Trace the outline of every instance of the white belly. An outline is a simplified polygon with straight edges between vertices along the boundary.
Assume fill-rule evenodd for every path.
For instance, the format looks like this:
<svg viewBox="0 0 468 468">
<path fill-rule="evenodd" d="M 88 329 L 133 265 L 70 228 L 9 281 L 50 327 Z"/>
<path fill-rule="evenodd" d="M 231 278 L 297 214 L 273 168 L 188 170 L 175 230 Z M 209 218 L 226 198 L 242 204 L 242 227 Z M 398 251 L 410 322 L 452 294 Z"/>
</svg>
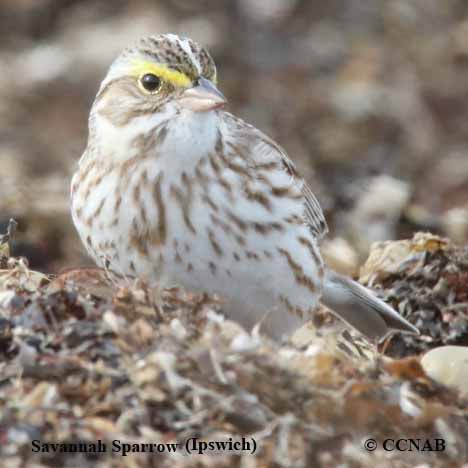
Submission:
<svg viewBox="0 0 468 468">
<path fill-rule="evenodd" d="M 141 277 L 163 287 L 182 286 L 190 290 L 217 294 L 225 302 L 225 312 L 248 328 L 263 320 L 263 330 L 275 336 L 290 332 L 309 318 L 320 297 L 323 277 L 323 266 L 314 237 L 302 220 L 304 206 L 300 197 L 276 197 L 269 204 L 256 194 L 271 191 L 272 184 L 281 187 L 292 184 L 290 175 L 281 170 L 268 173 L 268 178 L 256 177 L 247 180 L 238 169 L 226 167 L 203 147 L 198 148 L 201 156 L 194 150 L 196 164 L 173 164 L 167 157 L 182 157 L 173 153 L 179 148 L 171 142 L 174 152 L 165 149 L 166 159 L 157 154 L 153 157 L 134 161 L 130 158 L 120 165 L 93 168 L 94 172 L 87 170 L 86 164 L 95 164 L 91 158 L 84 161 L 72 184 L 72 212 L 75 225 L 88 251 L 98 264 L 122 275 Z M 239 165 L 246 162 L 233 159 Z"/>
</svg>

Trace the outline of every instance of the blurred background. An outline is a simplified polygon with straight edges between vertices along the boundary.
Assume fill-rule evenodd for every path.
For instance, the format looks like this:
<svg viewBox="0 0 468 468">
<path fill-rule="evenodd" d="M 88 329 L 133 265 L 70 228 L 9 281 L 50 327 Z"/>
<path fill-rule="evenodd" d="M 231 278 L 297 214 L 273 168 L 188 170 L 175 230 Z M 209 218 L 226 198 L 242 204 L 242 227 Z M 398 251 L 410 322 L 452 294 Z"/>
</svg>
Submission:
<svg viewBox="0 0 468 468">
<path fill-rule="evenodd" d="M 189 36 L 208 47 L 217 63 L 220 88 L 229 100 L 229 110 L 263 130 L 283 146 L 305 176 L 324 208 L 331 232 L 322 248 L 333 267 L 355 275 L 373 241 L 409 237 L 419 229 L 445 235 L 462 244 L 468 240 L 468 2 L 464 0 L 204 0 L 194 1 L 172 0 L 2 0 L 0 7 L 0 234 L 12 216 L 20 223 L 13 245 L 13 254 L 27 256 L 32 268 L 51 273 L 90 263 L 73 228 L 69 214 L 68 195 L 70 177 L 86 144 L 88 111 L 109 65 L 119 52 L 142 35 L 173 32 Z"/>
</svg>

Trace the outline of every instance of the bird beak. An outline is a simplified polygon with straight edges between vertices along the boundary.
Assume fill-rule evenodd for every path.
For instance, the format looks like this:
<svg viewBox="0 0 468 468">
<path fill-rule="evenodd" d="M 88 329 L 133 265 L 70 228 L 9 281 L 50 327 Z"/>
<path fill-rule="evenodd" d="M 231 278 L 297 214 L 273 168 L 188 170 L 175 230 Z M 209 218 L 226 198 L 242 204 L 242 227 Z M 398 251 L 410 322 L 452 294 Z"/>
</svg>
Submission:
<svg viewBox="0 0 468 468">
<path fill-rule="evenodd" d="M 179 100 L 180 105 L 185 108 L 195 112 L 204 112 L 222 107 L 227 103 L 227 101 L 223 94 L 220 92 L 212 82 L 202 77 L 200 77 L 197 81 L 195 86 L 185 90 Z"/>
</svg>

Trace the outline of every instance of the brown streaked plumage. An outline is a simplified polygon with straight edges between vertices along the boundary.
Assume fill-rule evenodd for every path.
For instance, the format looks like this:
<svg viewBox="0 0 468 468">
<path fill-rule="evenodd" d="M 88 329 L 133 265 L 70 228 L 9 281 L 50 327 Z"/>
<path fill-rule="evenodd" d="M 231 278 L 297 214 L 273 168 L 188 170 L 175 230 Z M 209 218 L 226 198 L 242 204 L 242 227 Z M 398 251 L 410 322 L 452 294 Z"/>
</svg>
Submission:
<svg viewBox="0 0 468 468">
<path fill-rule="evenodd" d="M 71 191 L 73 220 L 88 251 L 98 264 L 121 275 L 140 276 L 163 287 L 183 286 L 191 290 L 216 294 L 224 300 L 223 309 L 227 315 L 249 328 L 261 321 L 263 331 L 277 337 L 290 333 L 311 317 L 320 299 L 340 316 L 371 339 L 380 339 L 391 329 L 412 332 L 417 330 L 364 287 L 325 268 L 319 250 L 319 240 L 329 231 L 319 203 L 282 148 L 254 127 L 221 109 L 226 100 L 216 87 L 217 79 L 216 67 L 208 51 L 189 39 L 167 34 L 144 38 L 134 47 L 126 49 L 113 63 L 98 92 L 90 114 L 88 144 L 73 178 Z"/>
</svg>

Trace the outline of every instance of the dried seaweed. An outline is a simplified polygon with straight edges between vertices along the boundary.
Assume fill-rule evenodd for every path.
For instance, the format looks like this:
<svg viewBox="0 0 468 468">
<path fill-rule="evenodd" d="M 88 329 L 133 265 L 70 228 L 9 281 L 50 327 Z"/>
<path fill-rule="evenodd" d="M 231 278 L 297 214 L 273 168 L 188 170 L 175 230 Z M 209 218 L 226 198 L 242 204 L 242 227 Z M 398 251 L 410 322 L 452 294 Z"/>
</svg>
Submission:
<svg viewBox="0 0 468 468">
<path fill-rule="evenodd" d="M 441 345 L 468 345 L 468 248 L 458 247 L 439 237 L 428 234 L 417 233 L 410 241 L 389 242 L 376 245 L 362 271 L 361 280 L 376 287 L 380 285 L 383 298 L 394 306 L 403 316 L 407 318 L 420 330 L 422 337 L 414 337 L 407 335 L 397 335 L 393 338 L 386 351 L 389 356 L 400 357 L 416 354 Z"/>
<path fill-rule="evenodd" d="M 0 340 L 1 371 L 0 394 L 0 433 L 4 464 L 39 463 L 49 466 L 116 466 L 226 466 L 328 467 L 344 463 L 353 466 L 376 466 L 385 462 L 404 467 L 428 462 L 432 466 L 455 466 L 467 457 L 468 421 L 465 402 L 454 392 L 426 376 L 416 357 L 393 361 L 374 352 L 371 359 L 341 354 L 327 320 L 325 329 L 312 338 L 306 334 L 290 343 L 278 344 L 222 318 L 218 301 L 179 290 L 154 291 L 142 282 L 125 280 L 109 283 L 104 272 L 96 269 L 72 270 L 50 281 L 28 269 L 24 261 L 9 257 L 8 270 L 0 275 L 0 294 L 6 299 L 1 303 Z M 257 453 L 222 451 L 216 454 L 188 455 L 181 449 L 176 453 L 138 453 L 123 457 L 121 453 L 33 453 L 30 441 L 93 444 L 99 439 L 110 448 L 114 439 L 126 443 L 181 443 L 193 437 L 206 441 L 235 439 L 244 436 L 256 439 Z M 403 452 L 382 450 L 383 440 L 406 437 L 446 440 L 447 448 L 441 452 Z M 445 272 L 454 262 L 460 266 L 460 251 L 449 249 L 425 255 L 423 266 Z M 416 347 L 415 342 L 396 337 L 391 345 L 409 355 Z M 377 451 L 366 451 L 363 444 L 369 437 L 379 441 Z M 393 298 L 396 279 L 391 276 L 383 293 Z M 449 276 L 458 301 L 466 292 Z M 408 281 L 420 286 L 421 274 L 412 272 Z"/>
</svg>

